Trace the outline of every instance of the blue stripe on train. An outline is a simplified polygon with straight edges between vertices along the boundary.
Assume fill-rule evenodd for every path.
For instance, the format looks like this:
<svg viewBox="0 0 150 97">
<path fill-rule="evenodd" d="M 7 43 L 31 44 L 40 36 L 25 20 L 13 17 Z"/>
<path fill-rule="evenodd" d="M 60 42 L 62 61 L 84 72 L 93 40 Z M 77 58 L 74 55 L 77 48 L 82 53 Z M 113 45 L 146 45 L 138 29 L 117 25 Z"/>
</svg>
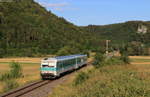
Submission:
<svg viewBox="0 0 150 97">
<path fill-rule="evenodd" d="M 40 69 L 42 70 L 40 71 L 56 71 L 56 68 L 52 68 L 45 67 Z"/>
</svg>

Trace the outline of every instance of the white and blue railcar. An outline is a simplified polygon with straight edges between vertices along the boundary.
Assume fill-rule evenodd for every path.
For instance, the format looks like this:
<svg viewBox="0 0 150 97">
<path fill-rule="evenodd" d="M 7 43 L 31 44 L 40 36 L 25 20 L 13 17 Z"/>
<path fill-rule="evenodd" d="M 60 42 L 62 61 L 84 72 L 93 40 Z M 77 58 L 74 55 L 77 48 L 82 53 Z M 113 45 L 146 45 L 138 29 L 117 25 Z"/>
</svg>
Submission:
<svg viewBox="0 0 150 97">
<path fill-rule="evenodd" d="M 62 74 L 68 71 L 70 71 L 76 69 L 77 69 L 82 66 L 86 64 L 87 59 L 87 55 L 82 55 L 80 54 L 78 55 L 62 56 L 55 57 L 51 58 L 46 58 L 41 61 L 41 76 L 43 79 L 48 78 L 54 78 L 58 77 Z"/>
</svg>

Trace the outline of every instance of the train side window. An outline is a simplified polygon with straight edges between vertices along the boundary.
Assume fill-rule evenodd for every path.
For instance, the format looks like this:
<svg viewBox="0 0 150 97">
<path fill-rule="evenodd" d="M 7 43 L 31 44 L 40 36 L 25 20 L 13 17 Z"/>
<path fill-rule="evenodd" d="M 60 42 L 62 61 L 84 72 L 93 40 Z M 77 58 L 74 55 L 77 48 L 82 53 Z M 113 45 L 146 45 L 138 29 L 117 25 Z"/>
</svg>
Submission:
<svg viewBox="0 0 150 97">
<path fill-rule="evenodd" d="M 81 62 L 81 58 L 77 58 L 77 63 L 80 63 Z"/>
<path fill-rule="evenodd" d="M 61 61 L 57 63 L 57 67 L 60 68 L 62 68 L 62 62 Z"/>
<path fill-rule="evenodd" d="M 71 65 L 71 58 L 69 61 L 69 65 Z"/>
<path fill-rule="evenodd" d="M 71 62 L 71 64 L 74 64 L 74 59 L 72 59 Z"/>
<path fill-rule="evenodd" d="M 67 62 L 63 61 L 63 67 L 65 67 L 66 63 Z"/>
</svg>

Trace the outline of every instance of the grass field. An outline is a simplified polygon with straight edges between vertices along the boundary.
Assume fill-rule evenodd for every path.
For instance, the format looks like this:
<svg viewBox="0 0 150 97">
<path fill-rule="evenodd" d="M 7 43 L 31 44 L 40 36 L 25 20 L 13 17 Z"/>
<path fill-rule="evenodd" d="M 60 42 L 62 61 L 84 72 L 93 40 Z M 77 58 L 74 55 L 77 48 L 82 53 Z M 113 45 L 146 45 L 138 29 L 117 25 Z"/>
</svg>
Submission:
<svg viewBox="0 0 150 97">
<path fill-rule="evenodd" d="M 148 56 L 130 56 L 131 64 L 139 64 L 143 65 L 146 64 L 150 65 L 150 57 Z"/>
<path fill-rule="evenodd" d="M 83 69 L 84 72 L 95 71 L 90 73 L 90 78 L 81 85 L 76 87 L 72 84 L 78 73 L 73 76 L 69 80 L 55 88 L 54 93 L 49 95 L 51 96 L 49 97 L 94 97 L 92 96 L 97 97 L 94 95 L 100 95 L 104 97 L 109 96 L 107 97 L 112 97 L 112 95 L 115 95 L 115 97 L 124 97 L 121 95 L 125 95 L 125 97 L 129 97 L 131 95 L 130 91 L 132 91 L 134 95 L 130 97 L 150 97 L 148 96 L 142 96 L 145 95 L 149 95 L 150 88 L 148 87 L 150 83 L 150 57 L 140 56 L 133 56 L 135 57 L 130 57 L 131 61 L 131 64 L 129 65 L 122 66 L 118 65 L 112 66 L 106 66 L 99 69 L 101 70 L 96 70 L 91 66 L 85 69 Z M 32 81 L 39 80 L 40 78 L 40 70 L 39 72 L 40 64 L 40 60 L 43 58 L 4 58 L 0 59 L 0 74 L 2 74 L 10 70 L 9 65 L 12 62 L 19 62 L 21 65 L 23 69 L 23 73 L 24 77 L 17 79 L 17 83 L 18 82 L 20 86 L 30 82 Z M 4 82 L 0 82 L 0 93 L 2 93 L 3 92 Z M 67 93 L 65 92 L 68 91 Z M 139 92 L 134 92 L 137 91 Z"/>
<path fill-rule="evenodd" d="M 40 78 L 40 69 L 39 71 L 40 67 L 40 62 L 42 58 L 3 58 L 1 59 L 0 60 L 0 75 L 8 71 L 9 71 L 10 67 L 9 69 L 9 64 L 12 62 L 19 62 L 21 64 L 23 71 L 23 77 L 20 78 L 16 80 L 19 84 L 21 86 L 32 81 L 39 80 Z M 0 82 L 0 93 L 1 93 L 3 92 L 4 82 Z"/>
<path fill-rule="evenodd" d="M 69 79 L 71 80 L 69 80 L 64 83 L 60 85 L 55 88 L 53 93 L 48 96 L 51 97 L 150 97 L 150 86 L 149 88 L 150 82 L 150 65 L 149 63 L 150 57 L 141 56 L 139 57 L 130 57 L 132 64 L 126 65 L 117 65 L 105 66 L 98 69 L 90 68 L 90 70 L 83 71 L 89 75 L 89 78 L 86 80 L 81 84 L 77 86 L 74 86 L 74 82 L 78 74 L 76 74 Z M 145 64 L 142 63 L 147 63 Z"/>
</svg>

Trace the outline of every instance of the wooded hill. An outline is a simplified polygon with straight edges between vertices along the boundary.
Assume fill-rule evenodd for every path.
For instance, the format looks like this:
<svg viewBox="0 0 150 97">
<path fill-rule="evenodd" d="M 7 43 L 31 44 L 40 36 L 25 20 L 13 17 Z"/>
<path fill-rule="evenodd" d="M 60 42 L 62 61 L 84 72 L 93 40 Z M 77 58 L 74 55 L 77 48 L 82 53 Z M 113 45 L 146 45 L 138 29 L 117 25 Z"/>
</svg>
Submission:
<svg viewBox="0 0 150 97">
<path fill-rule="evenodd" d="M 129 42 L 136 41 L 141 42 L 147 45 L 150 44 L 150 22 L 136 21 L 129 21 L 129 22 L 114 24 L 106 25 L 102 26 L 96 25 L 90 25 L 82 28 L 86 30 L 85 31 L 95 34 L 97 34 L 105 38 L 105 39 L 109 39 L 113 41 L 118 43 L 119 42 Z M 144 34 L 142 31 L 140 32 L 139 33 L 138 28 L 142 30 L 146 30 L 146 31 Z M 142 28 L 143 25 L 146 28 Z"/>
<path fill-rule="evenodd" d="M 37 3 L 32 0 L 13 0 L 13 2 L 0 2 L 0 55 L 3 56 L 29 56 L 45 54 L 58 54 L 65 53 L 63 54 L 77 53 L 81 53 L 86 51 L 84 50 L 88 50 L 95 47 L 96 46 L 96 42 L 99 43 L 99 40 L 94 39 L 98 36 L 92 36 L 92 38 L 90 33 L 86 33 L 80 29 L 80 28 L 65 20 L 64 18 L 58 17 L 49 11 L 48 11 Z"/>
<path fill-rule="evenodd" d="M 128 49 L 131 55 L 137 55 L 150 54 L 150 49 L 149 51 L 150 45 L 150 22 L 138 21 L 127 21 L 129 22 L 114 24 L 106 25 L 102 26 L 98 25 L 92 25 L 81 27 L 83 29 L 87 32 L 95 34 L 97 34 L 97 36 L 101 36 L 102 38 L 106 40 L 106 39 L 111 40 L 110 46 L 111 44 L 114 50 L 114 48 L 119 48 L 121 46 L 127 46 Z"/>
<path fill-rule="evenodd" d="M 51 54 L 64 55 L 78 53 L 85 53 L 89 51 L 100 51 L 104 52 L 105 48 L 105 40 L 108 39 L 112 40 L 112 48 L 109 50 L 113 50 L 117 44 L 117 48 L 120 48 L 120 45 L 135 41 L 141 44 L 142 43 L 148 46 L 150 42 L 149 36 L 150 38 L 150 23 L 148 22 L 129 22 L 117 24 L 108 25 L 104 26 L 97 26 L 91 25 L 87 27 L 79 27 L 67 21 L 63 18 L 57 16 L 40 5 L 33 0 L 12 0 L 12 2 L 0 2 L 0 57 L 15 56 L 39 56 L 45 54 Z M 148 29 L 146 34 L 140 34 L 136 33 L 137 31 L 138 25 L 142 25 L 141 24 L 146 26 Z"/>
</svg>

